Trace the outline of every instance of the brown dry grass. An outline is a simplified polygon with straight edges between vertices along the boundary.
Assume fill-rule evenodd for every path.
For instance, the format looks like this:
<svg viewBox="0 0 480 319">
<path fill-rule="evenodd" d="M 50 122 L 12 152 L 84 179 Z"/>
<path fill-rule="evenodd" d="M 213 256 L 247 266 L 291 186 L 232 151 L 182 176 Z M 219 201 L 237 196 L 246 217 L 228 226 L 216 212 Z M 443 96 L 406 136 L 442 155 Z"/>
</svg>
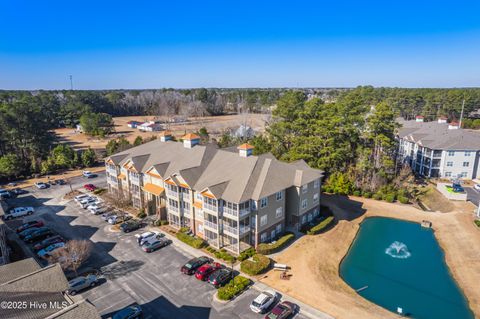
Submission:
<svg viewBox="0 0 480 319">
<path fill-rule="evenodd" d="M 397 316 L 361 297 L 340 278 L 338 268 L 342 259 L 346 254 L 359 228 L 359 224 L 365 217 L 376 216 L 385 216 L 420 222 L 425 219 L 432 221 L 436 238 L 445 252 L 446 261 L 455 279 L 466 295 L 470 305 L 476 316 L 480 316 L 480 291 L 477 287 L 480 280 L 480 252 L 475 248 L 480 240 L 480 231 L 473 223 L 473 205 L 464 204 L 464 210 L 444 214 L 420 211 L 411 206 L 392 204 L 366 199 L 351 197 L 350 200 L 335 196 L 329 197 L 325 196 L 322 204 L 330 206 L 341 219 L 335 227 L 326 233 L 314 236 L 304 236 L 286 250 L 277 256 L 276 261 L 290 266 L 293 274 L 289 281 L 279 280 L 278 272 L 270 271 L 261 281 L 337 318 L 391 318 Z M 366 210 L 365 214 L 360 210 Z"/>
</svg>

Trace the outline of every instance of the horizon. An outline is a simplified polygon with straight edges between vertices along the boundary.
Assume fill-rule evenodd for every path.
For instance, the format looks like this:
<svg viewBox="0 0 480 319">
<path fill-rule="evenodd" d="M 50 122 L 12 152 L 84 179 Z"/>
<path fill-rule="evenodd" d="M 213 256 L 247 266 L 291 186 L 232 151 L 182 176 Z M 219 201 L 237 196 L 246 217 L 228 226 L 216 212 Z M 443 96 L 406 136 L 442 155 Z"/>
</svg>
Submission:
<svg viewBox="0 0 480 319">
<path fill-rule="evenodd" d="M 359 3 L 352 1 L 325 4 L 302 0 L 293 4 L 283 1 L 224 3 L 220 1 L 169 3 L 152 3 L 141 1 L 134 6 L 124 1 L 84 2 L 80 5 L 57 1 L 51 1 L 48 7 L 33 1 L 0 4 L 0 9 L 4 14 L 3 24 L 9 27 L 0 29 L 0 90 L 70 90 L 70 76 L 72 74 L 74 90 L 135 90 L 211 88 L 223 89 L 244 88 L 272 89 L 277 88 L 353 88 L 360 86 L 411 88 L 480 88 L 480 21 L 476 15 L 480 8 L 480 2 L 464 1 L 448 7 L 433 1 L 416 2 L 410 1 L 386 6 L 379 2 Z"/>
</svg>

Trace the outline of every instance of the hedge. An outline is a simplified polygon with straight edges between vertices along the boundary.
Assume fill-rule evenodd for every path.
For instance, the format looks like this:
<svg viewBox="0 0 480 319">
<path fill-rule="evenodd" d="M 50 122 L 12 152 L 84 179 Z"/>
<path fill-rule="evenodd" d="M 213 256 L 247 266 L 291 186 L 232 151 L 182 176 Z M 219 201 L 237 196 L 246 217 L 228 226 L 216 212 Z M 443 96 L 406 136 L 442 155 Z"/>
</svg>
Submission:
<svg viewBox="0 0 480 319">
<path fill-rule="evenodd" d="M 398 201 L 403 204 L 407 204 L 409 203 L 409 199 L 406 197 L 402 196 L 398 196 Z"/>
<path fill-rule="evenodd" d="M 480 227 L 480 219 L 479 221 L 478 219 L 474 221 L 477 227 Z"/>
<path fill-rule="evenodd" d="M 193 248 L 197 248 L 197 249 L 205 247 L 207 244 L 203 239 L 196 237 L 191 236 L 187 234 L 184 232 L 181 231 L 176 234 L 176 237 L 183 242 L 193 247 Z"/>
<path fill-rule="evenodd" d="M 249 275 L 257 275 L 266 271 L 269 267 L 271 262 L 270 258 L 260 254 L 256 254 L 252 257 L 254 261 L 250 260 L 243 260 L 240 266 L 241 271 Z"/>
<path fill-rule="evenodd" d="M 96 195 L 100 195 L 106 192 L 107 190 L 104 188 L 98 188 L 96 189 L 92 192 Z"/>
<path fill-rule="evenodd" d="M 260 243 L 257 247 L 257 251 L 259 254 L 268 255 L 277 252 L 285 246 L 295 238 L 295 234 L 288 232 L 285 233 L 285 234 L 274 243 L 267 244 L 265 243 Z"/>
<path fill-rule="evenodd" d="M 240 253 L 237 259 L 240 261 L 243 261 L 251 257 L 256 254 L 255 248 L 251 247 L 246 250 Z"/>
<path fill-rule="evenodd" d="M 333 222 L 334 218 L 334 216 L 329 216 L 318 224 L 309 229 L 307 232 L 308 235 L 314 235 L 319 233 L 322 231 Z"/>
<path fill-rule="evenodd" d="M 221 259 L 230 263 L 232 263 L 236 261 L 236 258 L 227 252 L 223 249 L 220 250 L 215 252 L 214 253 L 215 257 Z"/>
<path fill-rule="evenodd" d="M 233 279 L 229 282 L 229 283 L 224 286 L 219 288 L 217 292 L 217 295 L 220 300 L 230 300 L 244 290 L 250 285 L 250 281 L 249 279 L 242 276 L 237 276 Z"/>
</svg>

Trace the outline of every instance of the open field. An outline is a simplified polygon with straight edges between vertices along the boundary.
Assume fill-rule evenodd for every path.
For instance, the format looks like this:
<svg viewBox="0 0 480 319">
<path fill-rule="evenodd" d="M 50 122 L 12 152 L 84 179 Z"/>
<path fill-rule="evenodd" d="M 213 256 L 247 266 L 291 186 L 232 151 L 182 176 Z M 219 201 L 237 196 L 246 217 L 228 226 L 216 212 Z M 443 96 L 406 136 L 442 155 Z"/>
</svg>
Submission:
<svg viewBox="0 0 480 319">
<path fill-rule="evenodd" d="M 480 239 L 480 231 L 473 223 L 473 213 L 474 206 L 470 203 L 462 203 L 462 206 L 454 206 L 454 211 L 448 213 L 424 212 L 408 205 L 401 205 L 354 197 L 326 196 L 322 199 L 324 205 L 329 206 L 340 221 L 333 229 L 323 234 L 314 236 L 304 236 L 276 257 L 276 261 L 290 266 L 292 275 L 290 280 L 280 280 L 277 272 L 269 271 L 261 281 L 337 318 L 394 318 L 396 315 L 364 299 L 343 281 L 339 275 L 339 264 L 347 252 L 364 218 L 375 216 L 384 216 L 419 222 L 425 219 L 432 222 L 436 239 L 444 250 L 446 261 L 453 276 L 467 297 L 470 307 L 477 317 L 480 316 L 480 291 L 477 286 L 480 281 L 480 252 L 476 248 Z"/>
<path fill-rule="evenodd" d="M 126 123 L 133 120 L 141 122 L 153 120 L 162 120 L 162 117 L 150 116 L 129 116 L 127 117 L 114 117 L 115 133 L 103 138 L 91 137 L 81 133 L 76 132 L 74 128 L 63 128 L 55 130 L 61 142 L 66 142 L 76 149 L 84 149 L 90 147 L 97 150 L 104 150 L 109 140 L 120 137 L 124 137 L 132 143 L 138 135 L 145 139 L 159 134 L 161 132 L 142 132 L 135 128 L 129 128 Z M 242 115 L 230 115 L 189 118 L 183 123 L 171 123 L 168 128 L 175 136 L 180 137 L 186 132 L 198 131 L 201 127 L 206 127 L 211 137 L 218 137 L 224 132 L 230 129 L 239 127 L 244 121 L 257 132 L 263 132 L 268 115 L 258 114 L 249 114 L 246 118 Z"/>
</svg>

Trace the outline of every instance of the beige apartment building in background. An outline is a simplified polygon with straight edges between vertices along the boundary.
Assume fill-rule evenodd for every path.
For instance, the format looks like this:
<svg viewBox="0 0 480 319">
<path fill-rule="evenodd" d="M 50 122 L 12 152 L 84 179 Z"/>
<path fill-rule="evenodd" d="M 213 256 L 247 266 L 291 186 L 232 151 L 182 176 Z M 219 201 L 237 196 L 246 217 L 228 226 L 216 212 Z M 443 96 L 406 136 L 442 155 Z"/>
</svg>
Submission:
<svg viewBox="0 0 480 319">
<path fill-rule="evenodd" d="M 252 155 L 253 147 L 247 144 L 232 148 L 220 149 L 214 144 L 200 145 L 200 137 L 194 134 L 188 134 L 182 137 L 182 142 L 173 141 L 173 136 L 167 131 L 163 131 L 158 139 L 113 155 L 106 159 L 106 173 L 109 192 L 120 198 L 130 199 L 135 208 L 143 209 L 149 214 L 156 214 L 174 228 L 189 227 L 194 234 L 202 238 L 215 248 L 224 248 L 235 254 L 263 242 L 271 242 L 287 229 L 299 230 L 301 226 L 320 214 L 320 210 L 322 171 L 310 168 L 303 160 L 287 163 L 276 160 L 272 154 Z"/>
</svg>

